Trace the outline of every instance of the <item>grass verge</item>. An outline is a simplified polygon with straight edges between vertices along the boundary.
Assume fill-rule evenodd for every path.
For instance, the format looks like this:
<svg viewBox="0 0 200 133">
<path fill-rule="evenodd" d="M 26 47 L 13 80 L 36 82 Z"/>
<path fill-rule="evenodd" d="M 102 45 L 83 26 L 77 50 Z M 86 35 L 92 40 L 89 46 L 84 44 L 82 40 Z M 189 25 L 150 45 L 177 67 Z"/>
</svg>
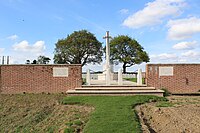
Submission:
<svg viewBox="0 0 200 133">
<path fill-rule="evenodd" d="M 84 129 L 84 133 L 121 133 L 130 133 L 134 132 L 136 133 L 140 133 L 141 131 L 140 123 L 135 110 L 133 109 L 136 105 L 145 103 L 151 101 L 166 101 L 166 99 L 162 97 L 150 96 L 78 96 L 74 97 L 68 97 L 64 98 L 63 103 L 66 104 L 72 104 L 87 105 L 94 106 L 95 110 L 90 117 L 89 121 L 86 125 Z"/>
<path fill-rule="evenodd" d="M 80 106 L 74 105 L 66 106 L 60 103 L 66 95 L 60 94 L 24 94 L 10 95 L 6 95 L 0 94 L 0 133 L 30 133 L 28 132 L 35 133 L 42 133 L 73 132 L 81 132 L 88 120 L 90 112 L 92 112 L 93 108 L 86 106 Z"/>
</svg>

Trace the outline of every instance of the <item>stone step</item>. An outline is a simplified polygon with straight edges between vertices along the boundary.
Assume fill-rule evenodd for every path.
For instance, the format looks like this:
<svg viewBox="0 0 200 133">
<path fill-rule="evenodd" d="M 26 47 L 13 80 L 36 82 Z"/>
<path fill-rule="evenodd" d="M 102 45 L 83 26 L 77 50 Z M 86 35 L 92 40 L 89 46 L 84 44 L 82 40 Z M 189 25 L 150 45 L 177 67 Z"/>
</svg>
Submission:
<svg viewBox="0 0 200 133">
<path fill-rule="evenodd" d="M 99 87 L 103 88 L 107 88 L 120 87 L 147 87 L 147 85 L 145 84 L 141 85 L 82 85 L 82 88 L 89 88 L 87 87 L 91 88 L 95 88 Z"/>
<path fill-rule="evenodd" d="M 87 87 L 81 88 L 77 88 L 74 90 L 83 91 L 94 91 L 92 90 L 96 91 L 94 90 L 101 91 L 109 91 L 120 90 L 124 91 L 125 90 L 155 90 L 155 87 L 130 87 L 132 86 L 126 87 L 122 87 L 124 86 L 118 87 L 120 86 L 116 87 L 108 87 L 104 86 L 106 87 L 89 87 L 85 88 Z"/>
<path fill-rule="evenodd" d="M 106 90 L 103 91 L 99 90 L 101 91 L 97 90 L 89 90 L 85 91 L 87 90 L 82 91 L 78 90 L 68 90 L 67 93 L 69 95 L 150 95 L 163 96 L 164 91 L 162 90 L 112 90 L 114 91 Z"/>
</svg>

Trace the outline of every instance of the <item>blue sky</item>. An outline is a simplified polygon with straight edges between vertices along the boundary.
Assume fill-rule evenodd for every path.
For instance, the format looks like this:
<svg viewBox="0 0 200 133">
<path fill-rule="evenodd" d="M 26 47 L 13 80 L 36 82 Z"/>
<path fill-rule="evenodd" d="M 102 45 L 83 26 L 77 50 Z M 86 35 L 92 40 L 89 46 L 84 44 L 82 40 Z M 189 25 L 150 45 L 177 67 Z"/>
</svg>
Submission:
<svg viewBox="0 0 200 133">
<path fill-rule="evenodd" d="M 53 54 L 56 41 L 63 38 L 77 30 L 86 29 L 95 34 L 95 35 L 99 41 L 105 44 L 105 40 L 102 39 L 106 31 L 110 31 L 111 36 L 124 35 L 128 35 L 137 40 L 144 48 L 148 53 L 152 63 L 199 63 L 200 59 L 200 1 L 198 0 L 125 0 L 108 1 L 102 0 L 50 0 L 46 1 L 36 0 L 0 0 L 0 56 L 11 56 L 11 63 L 18 64 L 24 64 L 27 59 L 34 60 L 40 55 L 49 56 L 53 61 Z M 88 65 L 82 69 L 85 69 L 91 67 L 97 70 L 101 70 L 103 66 L 99 65 L 94 66 Z M 135 71 L 134 67 L 129 70 Z M 144 63 L 142 66 L 135 66 L 138 67 L 143 67 Z M 121 66 L 117 66 L 116 69 Z"/>
</svg>

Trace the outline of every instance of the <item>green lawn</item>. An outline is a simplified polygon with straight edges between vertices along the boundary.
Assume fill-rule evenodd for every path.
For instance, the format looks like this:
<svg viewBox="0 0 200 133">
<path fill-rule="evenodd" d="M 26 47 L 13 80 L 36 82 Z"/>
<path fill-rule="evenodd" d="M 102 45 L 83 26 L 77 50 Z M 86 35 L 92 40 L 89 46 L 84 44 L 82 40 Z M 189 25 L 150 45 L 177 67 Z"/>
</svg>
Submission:
<svg viewBox="0 0 200 133">
<path fill-rule="evenodd" d="M 95 107 L 95 111 L 90 115 L 89 121 L 86 125 L 84 129 L 84 133 L 140 133 L 141 129 L 139 121 L 136 113 L 134 109 L 136 105 L 145 103 L 151 101 L 166 101 L 166 99 L 161 97 L 151 96 L 75 96 L 71 97 L 68 97 L 64 98 L 63 103 L 66 104 L 72 104 L 87 105 Z"/>
<path fill-rule="evenodd" d="M 137 78 L 123 78 L 126 80 L 134 82 L 137 82 Z M 142 78 L 142 83 L 145 84 L 145 78 Z"/>
</svg>

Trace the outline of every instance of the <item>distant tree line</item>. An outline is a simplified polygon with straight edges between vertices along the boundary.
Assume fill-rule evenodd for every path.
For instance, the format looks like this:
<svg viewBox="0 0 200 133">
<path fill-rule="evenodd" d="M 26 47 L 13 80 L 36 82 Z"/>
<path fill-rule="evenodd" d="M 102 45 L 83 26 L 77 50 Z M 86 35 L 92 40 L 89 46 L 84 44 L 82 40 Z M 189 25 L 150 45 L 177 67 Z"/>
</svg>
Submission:
<svg viewBox="0 0 200 133">
<path fill-rule="evenodd" d="M 49 64 L 49 63 L 51 59 L 48 57 L 40 55 L 37 59 L 38 60 L 34 60 L 31 62 L 30 60 L 26 60 L 26 64 Z"/>
</svg>

